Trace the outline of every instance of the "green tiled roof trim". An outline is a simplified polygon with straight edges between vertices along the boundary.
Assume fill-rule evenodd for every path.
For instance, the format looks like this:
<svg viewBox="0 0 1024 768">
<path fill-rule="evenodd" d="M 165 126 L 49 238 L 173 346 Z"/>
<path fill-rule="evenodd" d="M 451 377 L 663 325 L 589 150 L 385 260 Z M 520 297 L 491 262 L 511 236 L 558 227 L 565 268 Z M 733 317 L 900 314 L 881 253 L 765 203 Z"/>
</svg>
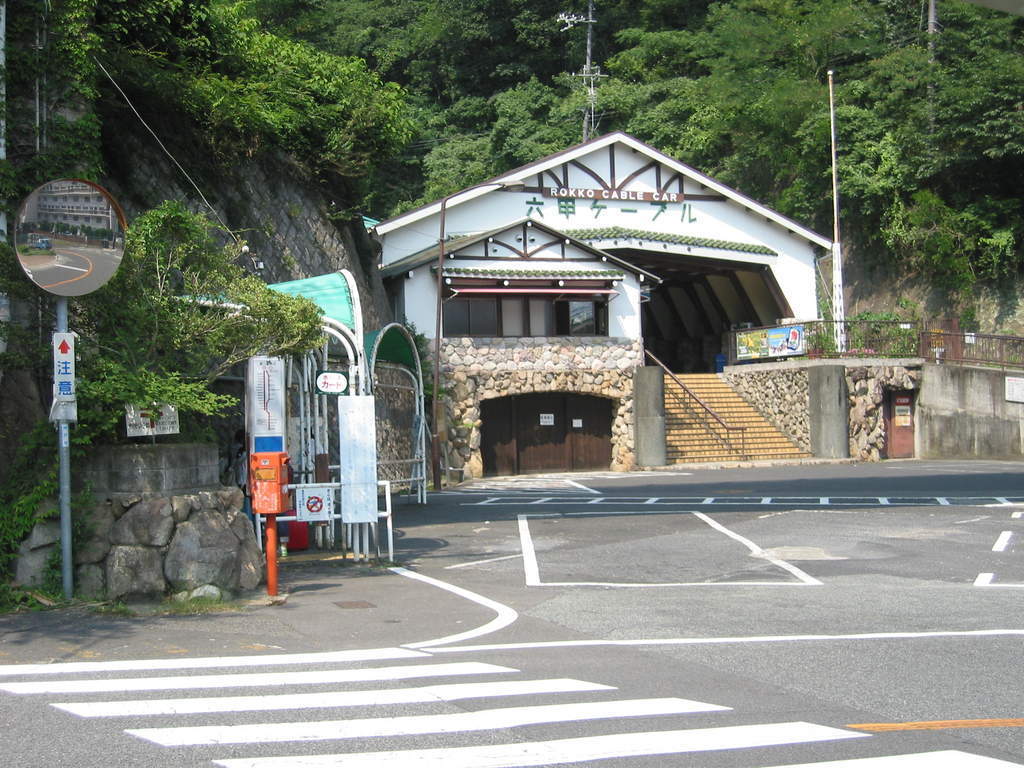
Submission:
<svg viewBox="0 0 1024 768">
<path fill-rule="evenodd" d="M 624 273 L 618 271 L 604 270 L 528 270 L 473 268 L 449 267 L 445 266 L 444 274 L 451 276 L 507 278 L 537 278 L 552 277 L 583 278 L 613 280 L 624 279 Z"/>
<path fill-rule="evenodd" d="M 626 239 L 640 240 L 735 251 L 773 256 L 778 256 L 777 252 L 765 246 L 754 244 L 678 235 L 668 233 L 637 230 L 618 227 L 568 230 L 564 233 L 575 239 L 583 241 Z"/>
</svg>

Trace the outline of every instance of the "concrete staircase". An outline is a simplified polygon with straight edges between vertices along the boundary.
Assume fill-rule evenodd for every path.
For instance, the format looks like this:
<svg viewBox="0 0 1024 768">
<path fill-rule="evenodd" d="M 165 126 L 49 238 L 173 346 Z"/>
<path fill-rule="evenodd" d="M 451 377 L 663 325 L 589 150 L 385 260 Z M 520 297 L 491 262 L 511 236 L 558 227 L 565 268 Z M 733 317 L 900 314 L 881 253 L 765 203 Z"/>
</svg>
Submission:
<svg viewBox="0 0 1024 768">
<path fill-rule="evenodd" d="M 740 396 L 717 374 L 678 374 L 674 377 L 665 374 L 665 418 L 667 459 L 671 463 L 677 463 L 810 458 L 810 454 L 800 449 Z M 702 402 L 720 418 L 721 423 L 681 388 L 674 379 L 679 380 Z"/>
</svg>

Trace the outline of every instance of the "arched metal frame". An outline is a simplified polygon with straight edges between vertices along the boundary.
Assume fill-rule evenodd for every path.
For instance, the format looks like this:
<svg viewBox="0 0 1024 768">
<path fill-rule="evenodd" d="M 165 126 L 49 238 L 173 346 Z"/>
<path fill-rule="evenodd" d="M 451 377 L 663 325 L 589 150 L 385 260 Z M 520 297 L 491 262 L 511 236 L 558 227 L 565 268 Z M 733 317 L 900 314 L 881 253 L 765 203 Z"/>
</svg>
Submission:
<svg viewBox="0 0 1024 768">
<path fill-rule="evenodd" d="M 391 323 L 378 330 L 371 346 L 367 352 L 367 365 L 371 387 L 373 386 L 373 372 L 378 367 L 397 371 L 409 377 L 412 383 L 415 405 L 413 436 L 414 455 L 407 459 L 400 459 L 379 463 L 398 465 L 407 465 L 410 471 L 407 476 L 403 476 L 395 482 L 408 482 L 410 495 L 415 493 L 418 503 L 426 503 L 426 428 L 422 368 L 414 338 L 406 327 L 398 323 Z M 411 352 L 414 369 L 392 362 L 378 361 L 378 355 L 382 341 L 392 332 L 397 332 L 405 338 Z"/>
</svg>

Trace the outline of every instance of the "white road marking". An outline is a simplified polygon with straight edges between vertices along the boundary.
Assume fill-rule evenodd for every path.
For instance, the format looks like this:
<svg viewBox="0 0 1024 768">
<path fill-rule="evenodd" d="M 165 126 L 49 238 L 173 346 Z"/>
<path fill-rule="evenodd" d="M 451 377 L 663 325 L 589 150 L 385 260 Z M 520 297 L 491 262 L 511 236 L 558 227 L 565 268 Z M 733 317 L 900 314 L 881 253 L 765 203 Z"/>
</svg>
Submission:
<svg viewBox="0 0 1024 768">
<path fill-rule="evenodd" d="M 988 500 L 995 501 L 997 497 L 933 497 L 921 496 L 899 497 L 865 497 L 861 496 L 819 497 L 788 496 L 784 497 L 697 497 L 689 496 L 667 497 L 604 496 L 599 502 L 591 498 L 578 495 L 548 496 L 534 498 L 535 494 L 527 494 L 516 496 L 500 496 L 477 502 L 462 502 L 459 506 L 474 506 L 486 504 L 501 506 L 543 505 L 562 506 L 585 505 L 595 503 L 614 504 L 623 506 L 654 505 L 669 507 L 692 506 L 714 506 L 718 507 L 770 505 L 775 506 L 837 507 L 845 509 L 862 507 L 893 506 L 919 507 L 924 506 L 963 506 L 989 508 L 994 507 L 1005 508 L 1007 503 L 984 503 Z M 1022 506 L 1019 502 L 1009 506 Z"/>
<path fill-rule="evenodd" d="M 625 700 L 494 709 L 434 715 L 420 715 L 325 721 L 290 722 L 286 725 L 263 723 L 228 726 L 210 726 L 128 729 L 126 733 L 162 746 L 186 746 L 220 744 L 256 744 L 299 741 L 316 741 L 479 731 L 555 723 L 578 722 L 625 717 L 647 717 L 717 711 L 724 709 L 713 705 L 673 698 Z"/>
<path fill-rule="evenodd" d="M 770 555 L 759 546 L 739 534 L 732 531 L 703 513 L 693 512 L 692 514 L 702 520 L 709 525 L 748 547 L 751 553 L 756 556 L 765 558 L 770 562 L 792 574 L 804 584 L 813 585 L 822 585 L 822 582 L 806 573 L 801 569 L 785 561 Z"/>
<path fill-rule="evenodd" d="M 515 622 L 518 618 L 518 614 L 514 609 L 466 589 L 448 583 L 398 566 L 389 568 L 394 573 L 435 586 L 495 611 L 498 615 L 485 625 L 472 630 L 432 640 L 408 644 L 404 647 L 416 649 L 433 647 L 470 639 L 497 631 Z"/>
<path fill-rule="evenodd" d="M 447 570 L 452 569 L 456 569 L 491 563 L 496 562 L 513 559 L 518 559 L 522 557 L 521 553 L 512 555 L 501 556 L 451 565 L 444 568 Z"/>
<path fill-rule="evenodd" d="M 587 492 L 594 494 L 600 494 L 600 492 L 583 485 L 575 481 L 566 479 L 565 481 L 570 485 L 581 489 Z"/>
<path fill-rule="evenodd" d="M 404 648 L 380 648 L 363 650 L 352 650 L 316 653 L 272 654 L 256 655 L 188 658 L 96 661 L 43 664 L 0 665 L 0 676 L 48 674 L 64 674 L 102 672 L 175 670 L 239 667 L 265 667 L 279 665 L 292 665 L 408 659 L 429 657 L 429 654 Z"/>
<path fill-rule="evenodd" d="M 1004 552 L 1013 536 L 1013 531 L 1002 531 L 993 546 L 991 551 L 998 552 Z"/>
<path fill-rule="evenodd" d="M 671 646 L 739 645 L 767 643 L 834 642 L 888 640 L 923 640 L 990 637 L 994 638 L 1013 637 L 1024 637 L 1024 629 L 990 629 L 985 630 L 859 633 L 827 635 L 784 635 L 715 637 L 699 638 L 663 638 L 612 640 L 583 640 L 549 641 L 466 646 L 435 649 L 434 653 L 483 652 L 513 650 L 603 646 L 645 647 Z"/>
<path fill-rule="evenodd" d="M 1011 518 L 1015 519 L 1019 519 L 1023 517 L 1024 515 L 1024 511 L 1016 511 L 1011 514 Z"/>
<path fill-rule="evenodd" d="M 1006 588 L 1024 588 L 1024 583 L 1018 583 L 994 582 L 994 573 L 980 573 L 974 582 L 974 586 L 979 587 Z"/>
<path fill-rule="evenodd" d="M 793 765 L 778 766 L 775 768 L 1019 768 L 1020 764 L 954 750 L 939 751 L 886 756 Z"/>
<path fill-rule="evenodd" d="M 54 680 L 42 682 L 20 682 L 0 684 L 0 690 L 18 694 L 53 694 L 206 689 L 292 685 L 306 685 L 376 681 L 391 681 L 425 677 L 505 673 L 518 671 L 511 668 L 476 662 L 456 664 L 411 665 L 362 669 L 305 671 L 299 672 L 233 674 L 143 678 L 118 678 L 95 680 Z"/>
<path fill-rule="evenodd" d="M 646 515 L 651 513 L 647 511 L 627 511 L 613 510 L 606 513 L 565 513 L 550 515 L 531 515 L 521 514 L 517 516 L 524 566 L 524 579 L 526 586 L 549 587 L 581 586 L 622 588 L 631 589 L 678 587 L 765 586 L 770 587 L 818 586 L 823 584 L 799 568 L 768 553 L 746 538 L 726 528 L 703 513 L 692 511 L 686 513 L 697 517 L 714 529 L 746 545 L 753 555 L 765 559 L 796 577 L 798 582 L 763 580 L 759 581 L 691 582 L 597 582 L 591 581 L 569 582 L 544 582 L 540 580 L 539 566 L 528 523 L 529 517 L 557 517 Z M 660 511 L 653 514 L 681 514 L 676 512 Z M 408 647 L 422 647 L 417 644 Z"/>
<path fill-rule="evenodd" d="M 167 699 L 148 699 L 129 701 L 93 701 L 81 703 L 54 703 L 50 705 L 83 718 L 214 713 L 222 712 L 267 711 L 386 705 L 429 702 L 450 702 L 473 698 L 490 698 L 508 696 L 605 691 L 616 690 L 613 686 L 564 678 L 558 679 L 432 685 L 414 688 L 273 695 Z"/>
<path fill-rule="evenodd" d="M 988 515 L 983 515 L 972 518 L 964 520 L 956 521 L 952 524 L 958 525 L 962 524 L 966 524 L 983 521 L 988 519 L 991 517 Z"/>
<path fill-rule="evenodd" d="M 862 738 L 868 735 L 802 722 L 783 723 L 605 735 L 540 742 L 520 742 L 498 745 L 399 751 L 216 760 L 214 764 L 227 768 L 406 768 L 504 768 L 552 765 L 638 756 L 677 754 Z"/>
</svg>

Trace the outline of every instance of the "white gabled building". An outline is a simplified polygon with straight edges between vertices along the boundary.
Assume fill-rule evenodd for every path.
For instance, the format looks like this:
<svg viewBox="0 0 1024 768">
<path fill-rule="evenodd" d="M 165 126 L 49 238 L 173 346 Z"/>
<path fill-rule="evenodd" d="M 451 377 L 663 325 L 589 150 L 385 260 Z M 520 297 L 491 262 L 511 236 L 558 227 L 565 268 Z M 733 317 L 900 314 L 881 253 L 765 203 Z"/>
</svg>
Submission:
<svg viewBox="0 0 1024 768">
<path fill-rule="evenodd" d="M 472 476 L 574 468 L 628 469 L 634 464 L 633 370 L 645 364 L 645 349 L 676 371 L 712 370 L 727 332 L 738 325 L 771 325 L 781 318 L 816 319 L 815 259 L 831 249 L 831 241 L 627 135 L 616 132 L 581 144 L 377 225 L 374 230 L 382 248 L 380 267 L 397 316 L 433 339 L 437 308 L 437 267 L 444 238 L 442 367 L 447 395 L 447 423 L 442 426 L 447 464 Z"/>
</svg>

